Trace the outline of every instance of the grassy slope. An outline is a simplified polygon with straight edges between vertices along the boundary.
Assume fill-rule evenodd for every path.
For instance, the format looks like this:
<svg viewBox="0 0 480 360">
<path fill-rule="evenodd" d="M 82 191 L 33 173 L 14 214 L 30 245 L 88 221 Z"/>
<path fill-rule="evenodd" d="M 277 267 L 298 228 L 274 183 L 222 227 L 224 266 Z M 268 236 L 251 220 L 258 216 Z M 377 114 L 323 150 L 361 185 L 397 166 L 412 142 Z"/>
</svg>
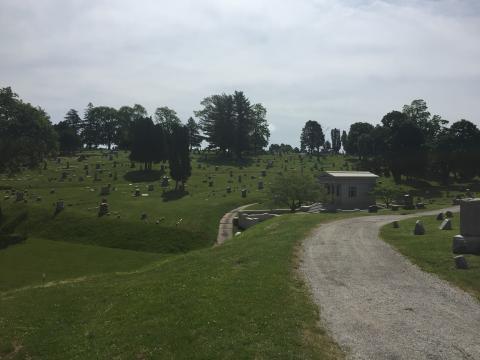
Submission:
<svg viewBox="0 0 480 360">
<path fill-rule="evenodd" d="M 172 256 L 141 272 L 127 275 L 111 274 L 92 278 L 83 282 L 0 295 L 0 339 L 5 353 L 14 346 L 22 347 L 18 354 L 20 358 L 27 354 L 33 358 L 66 359 L 117 358 L 121 359 L 142 358 L 250 358 L 327 358 L 339 358 L 343 356 L 337 347 L 316 325 L 318 317 L 315 306 L 309 301 L 307 290 L 292 270 L 295 265 L 294 249 L 309 230 L 322 220 L 333 219 L 341 215 L 289 215 L 265 222 L 219 247 L 191 252 L 187 254 Z M 32 308 L 32 297 L 36 304 Z"/>
<path fill-rule="evenodd" d="M 132 270 L 157 260 L 163 256 L 157 254 L 85 245 L 68 243 L 37 238 L 29 238 L 26 242 L 0 251 L 0 291 L 46 282 L 117 271 L 125 271 Z M 45 280 L 42 278 L 45 273 Z"/>
<path fill-rule="evenodd" d="M 460 270 L 456 269 L 453 261 L 453 254 L 451 250 L 452 237 L 459 233 L 459 218 L 457 214 L 452 220 L 453 230 L 439 230 L 440 221 L 436 221 L 435 216 L 422 217 L 426 230 L 426 234 L 422 236 L 414 236 L 413 233 L 414 224 L 417 219 L 412 219 L 401 221 L 399 230 L 392 228 L 391 225 L 384 226 L 381 230 L 382 237 L 424 270 L 428 272 L 434 273 L 460 287 L 472 293 L 480 299 L 480 256 L 466 255 L 467 260 L 470 266 L 470 270 Z"/>
</svg>

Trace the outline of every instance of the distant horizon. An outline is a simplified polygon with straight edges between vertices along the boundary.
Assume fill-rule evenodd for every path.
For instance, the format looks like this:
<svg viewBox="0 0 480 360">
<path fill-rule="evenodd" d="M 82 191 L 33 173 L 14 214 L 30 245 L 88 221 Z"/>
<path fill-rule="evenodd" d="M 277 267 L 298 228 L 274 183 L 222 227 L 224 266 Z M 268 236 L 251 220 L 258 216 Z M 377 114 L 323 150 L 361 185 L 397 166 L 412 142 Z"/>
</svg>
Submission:
<svg viewBox="0 0 480 360">
<path fill-rule="evenodd" d="M 404 1 L 401 5 L 391 1 L 349 0 L 336 1 L 308 0 L 277 2 L 271 0 L 224 3 L 220 0 L 196 1 L 182 0 L 166 4 L 146 0 L 139 5 L 126 1 L 93 1 L 65 3 L 53 0 L 38 2 L 29 0 L 20 2 L 7 1 L 0 4 L 0 39 L 3 45 L 0 51 L 0 87 L 10 86 L 23 100 L 43 108 L 55 123 L 62 120 L 68 110 L 74 107 L 82 117 L 86 105 L 119 107 L 125 105 L 142 104 L 151 116 L 156 107 L 167 106 L 175 110 L 183 123 L 199 109 L 202 99 L 213 94 L 243 90 L 252 103 L 262 103 L 267 109 L 267 118 L 271 126 L 270 143 L 286 143 L 298 147 L 301 129 L 307 120 L 316 120 L 322 125 L 327 139 L 331 128 L 347 130 L 353 122 L 379 123 L 385 114 L 417 99 L 424 99 L 432 115 L 437 113 L 452 123 L 464 118 L 480 126 L 480 67 L 477 62 L 480 57 L 480 4 L 474 0 Z"/>
</svg>

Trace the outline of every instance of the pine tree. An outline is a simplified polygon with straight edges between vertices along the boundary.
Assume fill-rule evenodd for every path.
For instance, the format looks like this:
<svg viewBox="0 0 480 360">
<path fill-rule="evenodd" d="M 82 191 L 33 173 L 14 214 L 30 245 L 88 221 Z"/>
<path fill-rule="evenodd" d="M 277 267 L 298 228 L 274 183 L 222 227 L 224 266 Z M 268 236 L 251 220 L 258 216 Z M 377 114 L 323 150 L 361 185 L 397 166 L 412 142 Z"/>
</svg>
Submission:
<svg viewBox="0 0 480 360">
<path fill-rule="evenodd" d="M 185 190 L 185 184 L 191 175 L 191 167 L 189 145 L 189 130 L 187 126 L 174 126 L 169 137 L 169 154 L 168 158 L 171 178 L 176 181 L 175 190 L 178 190 L 179 183 L 181 183 L 181 190 Z"/>
</svg>

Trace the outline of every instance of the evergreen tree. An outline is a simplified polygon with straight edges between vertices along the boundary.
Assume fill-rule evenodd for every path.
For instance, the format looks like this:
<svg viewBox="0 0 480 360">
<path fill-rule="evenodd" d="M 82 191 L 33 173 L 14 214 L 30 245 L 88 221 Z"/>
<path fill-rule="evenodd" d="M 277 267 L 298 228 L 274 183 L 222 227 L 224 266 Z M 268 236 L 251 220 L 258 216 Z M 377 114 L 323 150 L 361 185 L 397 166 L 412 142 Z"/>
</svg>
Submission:
<svg viewBox="0 0 480 360">
<path fill-rule="evenodd" d="M 254 155 L 258 155 L 256 154 L 263 149 L 268 145 L 268 141 L 270 136 L 270 132 L 266 118 L 266 114 L 267 110 L 262 104 L 255 104 L 252 106 L 253 120 L 253 129 L 251 135 L 251 145 Z"/>
<path fill-rule="evenodd" d="M 340 151 L 341 147 L 341 134 L 339 129 L 334 128 L 334 129 L 331 130 L 331 146 L 334 153 L 338 153 Z"/>
<path fill-rule="evenodd" d="M 194 148 L 199 148 L 203 139 L 203 138 L 200 134 L 200 126 L 195 121 L 192 117 L 190 117 L 187 122 L 187 127 L 189 131 L 189 143 L 190 141 L 189 147 L 191 151 Z"/>
<path fill-rule="evenodd" d="M 341 143 L 344 151 L 347 152 L 348 140 L 347 132 L 344 129 L 341 136 Z"/>
<path fill-rule="evenodd" d="M 321 147 L 323 146 L 325 139 L 321 125 L 317 122 L 312 120 L 308 120 L 302 130 L 301 137 L 301 151 L 308 151 L 308 153 L 313 154 L 315 151 L 318 155 Z"/>
<path fill-rule="evenodd" d="M 135 120 L 132 127 L 132 135 L 131 152 L 129 157 L 131 161 L 143 162 L 145 170 L 151 170 L 153 162 L 158 162 L 165 159 L 165 135 L 162 127 L 154 124 L 151 118 L 147 117 L 143 117 Z"/>
<path fill-rule="evenodd" d="M 181 121 L 174 110 L 164 106 L 165 107 L 160 107 L 156 109 L 154 117 L 155 118 L 155 122 L 161 125 L 167 133 L 172 133 L 173 129 L 177 126 L 181 125 Z"/>
<path fill-rule="evenodd" d="M 189 130 L 187 126 L 176 126 L 171 129 L 172 131 L 169 137 L 169 153 L 168 158 L 171 178 L 176 181 L 175 190 L 178 190 L 179 182 L 181 185 L 181 190 L 185 190 L 185 184 L 191 175 L 191 166 L 189 146 L 190 143 L 189 138 Z"/>
</svg>

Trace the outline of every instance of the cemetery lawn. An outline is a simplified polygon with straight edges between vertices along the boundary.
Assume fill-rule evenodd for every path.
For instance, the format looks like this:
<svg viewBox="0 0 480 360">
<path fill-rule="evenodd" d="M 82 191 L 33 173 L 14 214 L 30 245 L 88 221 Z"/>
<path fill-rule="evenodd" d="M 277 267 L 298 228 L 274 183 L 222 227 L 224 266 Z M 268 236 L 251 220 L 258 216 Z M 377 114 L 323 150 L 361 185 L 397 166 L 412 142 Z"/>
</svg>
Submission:
<svg viewBox="0 0 480 360">
<path fill-rule="evenodd" d="M 459 287 L 469 292 L 475 296 L 480 300 L 480 256 L 470 255 L 465 255 L 471 269 L 465 270 L 456 269 L 453 259 L 453 254 L 451 248 L 453 236 L 459 233 L 459 215 L 455 213 L 452 222 L 453 230 L 438 230 L 441 221 L 436 220 L 436 216 L 429 216 L 418 218 L 423 221 L 426 231 L 426 235 L 418 236 L 413 235 L 413 231 L 416 218 L 400 221 L 400 228 L 394 229 L 390 224 L 383 227 L 380 233 L 381 237 L 425 271 L 433 273 Z"/>
<path fill-rule="evenodd" d="M 107 273 L 98 266 L 99 274 L 89 275 L 79 281 L 52 286 L 0 292 L 0 357 L 15 353 L 17 358 L 79 359 L 106 358 L 130 359 L 165 358 L 233 358 L 261 358 L 334 359 L 343 358 L 343 354 L 317 323 L 319 316 L 306 288 L 296 272 L 298 259 L 295 255 L 300 242 L 319 222 L 337 219 L 349 215 L 343 214 L 292 214 L 269 220 L 226 242 L 222 246 L 166 256 L 147 265 L 135 272 Z M 76 247 L 88 253 L 88 247 Z M 115 254 L 103 254 L 106 259 Z M 130 266 L 139 259 L 131 260 Z M 120 254 L 128 259 L 129 254 Z M 34 246 L 28 243 L 22 246 Z"/>
</svg>

